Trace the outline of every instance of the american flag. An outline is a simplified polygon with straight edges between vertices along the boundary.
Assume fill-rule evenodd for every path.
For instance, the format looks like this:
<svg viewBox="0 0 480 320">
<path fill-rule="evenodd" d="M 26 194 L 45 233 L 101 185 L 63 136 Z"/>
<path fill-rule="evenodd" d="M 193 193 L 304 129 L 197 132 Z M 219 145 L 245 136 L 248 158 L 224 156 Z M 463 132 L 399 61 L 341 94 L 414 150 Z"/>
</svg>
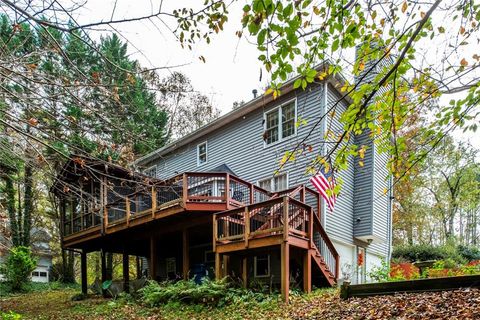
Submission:
<svg viewBox="0 0 480 320">
<path fill-rule="evenodd" d="M 322 196 L 327 204 L 331 213 L 333 211 L 336 200 L 336 196 L 333 191 L 335 187 L 335 179 L 333 175 L 332 170 L 326 171 L 323 166 L 318 173 L 314 176 L 310 178 L 310 181 Z M 328 189 L 331 192 L 327 192 Z"/>
</svg>

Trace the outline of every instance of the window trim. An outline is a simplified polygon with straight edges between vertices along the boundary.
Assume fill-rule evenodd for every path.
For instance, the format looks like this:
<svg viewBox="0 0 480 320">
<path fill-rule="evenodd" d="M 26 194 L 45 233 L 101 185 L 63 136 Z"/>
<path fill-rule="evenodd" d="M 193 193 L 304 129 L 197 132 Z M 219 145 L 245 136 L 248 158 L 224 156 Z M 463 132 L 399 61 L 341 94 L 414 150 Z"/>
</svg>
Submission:
<svg viewBox="0 0 480 320">
<path fill-rule="evenodd" d="M 265 148 L 287 141 L 292 138 L 296 136 L 298 132 L 296 123 L 298 118 L 297 101 L 296 97 L 288 100 L 264 112 L 263 114 L 264 132 L 268 131 L 267 130 L 267 114 L 271 113 L 275 110 L 278 114 L 278 140 L 271 143 L 267 143 L 266 138 L 263 142 Z M 282 138 L 283 125 L 282 116 L 282 107 L 291 103 L 294 102 L 294 133 L 286 138 Z"/>
<path fill-rule="evenodd" d="M 197 144 L 196 148 L 197 158 L 197 167 L 204 165 L 208 163 L 208 141 L 206 140 L 202 142 Z M 200 147 L 201 145 L 205 145 L 205 162 L 200 163 Z"/>
<path fill-rule="evenodd" d="M 155 169 L 155 177 L 154 175 L 153 178 L 156 178 L 157 174 L 157 165 L 155 165 L 157 164 L 153 165 L 149 167 L 143 171 L 143 174 L 147 176 L 152 177 L 152 176 L 148 175 L 147 172 L 149 172 L 151 170 Z"/>
<path fill-rule="evenodd" d="M 263 278 L 270 277 L 271 273 L 271 255 L 269 254 L 263 254 L 267 256 L 267 266 L 268 264 L 267 272 L 268 270 L 267 274 L 263 275 L 258 275 L 257 272 L 257 259 L 258 255 L 254 256 L 254 277 L 257 278 Z"/>
<path fill-rule="evenodd" d="M 260 183 L 263 181 L 270 180 L 270 190 L 268 191 L 275 192 L 276 192 L 288 189 L 289 187 L 289 174 L 287 170 L 286 172 L 282 172 L 275 176 L 270 176 L 259 179 L 256 184 L 259 187 L 261 187 Z M 284 175 L 286 176 L 286 189 L 278 190 L 273 190 L 272 185 L 273 187 L 274 182 L 274 179 L 277 177 L 281 176 Z"/>
</svg>

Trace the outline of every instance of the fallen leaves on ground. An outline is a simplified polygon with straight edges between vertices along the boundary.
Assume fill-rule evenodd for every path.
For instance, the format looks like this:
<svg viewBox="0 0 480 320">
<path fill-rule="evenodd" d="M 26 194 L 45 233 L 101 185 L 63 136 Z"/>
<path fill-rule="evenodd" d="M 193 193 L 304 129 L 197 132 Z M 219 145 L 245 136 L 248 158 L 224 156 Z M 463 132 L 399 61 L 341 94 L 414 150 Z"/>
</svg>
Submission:
<svg viewBox="0 0 480 320">
<path fill-rule="evenodd" d="M 178 303 L 159 308 L 148 308 L 137 303 L 93 297 L 83 301 L 74 302 L 69 299 L 77 292 L 71 289 L 64 289 L 25 294 L 7 298 L 0 300 L 0 311 L 12 311 L 22 314 L 25 319 L 136 319 L 213 319 L 217 320 L 226 319 L 370 319 L 458 319 L 466 320 L 471 319 L 480 319 L 480 289 L 467 289 L 428 293 L 413 293 L 340 300 L 338 290 L 318 290 L 308 295 L 292 295 L 291 302 L 288 306 L 274 299 L 266 303 L 251 301 L 244 301 L 220 308 L 185 305 Z"/>
</svg>

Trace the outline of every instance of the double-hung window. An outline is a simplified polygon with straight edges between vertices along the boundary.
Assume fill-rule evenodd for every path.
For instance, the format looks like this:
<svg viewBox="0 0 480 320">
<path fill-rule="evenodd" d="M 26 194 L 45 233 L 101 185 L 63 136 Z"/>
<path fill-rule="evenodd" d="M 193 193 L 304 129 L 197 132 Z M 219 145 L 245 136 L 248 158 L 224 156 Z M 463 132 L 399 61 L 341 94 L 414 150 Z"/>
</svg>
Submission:
<svg viewBox="0 0 480 320">
<path fill-rule="evenodd" d="M 206 141 L 197 145 L 197 166 L 199 166 L 207 162 L 207 154 L 208 150 L 207 146 L 207 142 Z"/>
<path fill-rule="evenodd" d="M 271 191 L 275 191 L 273 192 L 284 190 L 288 188 L 288 178 L 287 173 L 283 173 L 269 178 L 263 179 L 259 181 L 258 182 L 259 187 Z"/>
<path fill-rule="evenodd" d="M 296 134 L 296 128 L 295 124 L 296 120 L 296 100 L 292 100 L 272 110 L 265 113 L 265 129 L 266 133 L 265 140 L 266 145 L 268 145 L 280 141 Z"/>
</svg>

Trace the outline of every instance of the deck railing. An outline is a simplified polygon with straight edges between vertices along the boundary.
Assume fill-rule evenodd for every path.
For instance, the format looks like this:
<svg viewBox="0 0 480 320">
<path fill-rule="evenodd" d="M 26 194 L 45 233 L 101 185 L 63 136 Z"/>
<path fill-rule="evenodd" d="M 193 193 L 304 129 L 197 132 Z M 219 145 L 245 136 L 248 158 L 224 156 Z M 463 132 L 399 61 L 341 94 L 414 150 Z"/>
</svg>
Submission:
<svg viewBox="0 0 480 320">
<path fill-rule="evenodd" d="M 216 245 L 240 241 L 244 241 L 247 248 L 248 242 L 258 238 L 283 234 L 284 238 L 291 236 L 309 241 L 313 248 L 316 248 L 323 258 L 330 271 L 338 278 L 339 274 L 339 256 L 333 244 L 327 235 L 320 222 L 319 218 L 310 206 L 300 201 L 286 195 L 258 203 L 252 204 L 247 206 L 215 214 L 213 219 L 214 241 Z"/>
<path fill-rule="evenodd" d="M 106 228 L 107 226 L 129 221 L 172 205 L 178 205 L 186 208 L 197 205 L 194 210 L 206 210 L 197 206 L 202 205 L 221 205 L 211 210 L 225 210 L 252 204 L 269 199 L 272 195 L 270 192 L 228 173 L 192 172 L 187 172 L 166 180 L 148 184 L 148 182 L 130 186 L 125 186 L 117 181 L 103 181 L 103 190 L 106 205 L 101 205 L 102 201 L 101 197 L 87 201 L 79 201 L 84 204 L 73 214 L 64 219 L 64 235 L 66 236 L 84 231 L 93 227 L 102 226 Z M 95 207 L 92 202 L 101 203 Z"/>
<path fill-rule="evenodd" d="M 249 205 L 244 207 L 216 214 L 214 218 L 215 242 L 239 240 L 247 242 L 252 239 L 264 236 L 268 236 L 282 234 L 290 234 L 308 240 L 310 236 L 309 222 L 312 218 L 313 212 L 310 207 L 299 201 L 287 196 L 283 196 L 270 199 L 266 201 Z"/>
</svg>

